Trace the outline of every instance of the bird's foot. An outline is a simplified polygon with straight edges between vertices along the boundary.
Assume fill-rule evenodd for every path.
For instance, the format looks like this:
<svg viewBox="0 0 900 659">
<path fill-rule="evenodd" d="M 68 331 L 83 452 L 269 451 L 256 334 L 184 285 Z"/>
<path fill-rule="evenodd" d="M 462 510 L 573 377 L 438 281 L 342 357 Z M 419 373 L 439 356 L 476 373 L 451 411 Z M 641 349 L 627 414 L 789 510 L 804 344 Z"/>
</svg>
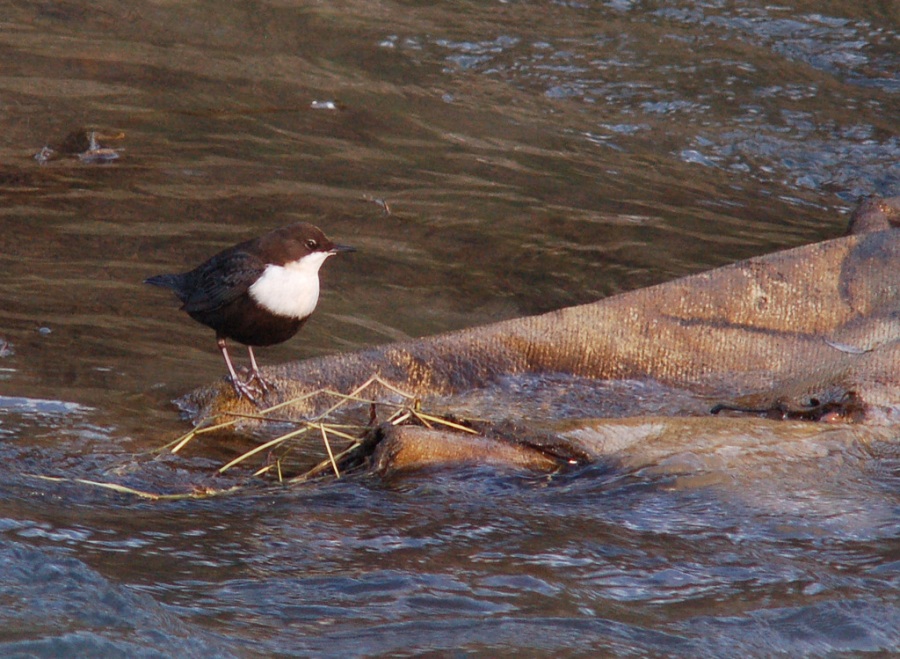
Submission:
<svg viewBox="0 0 900 659">
<path fill-rule="evenodd" d="M 275 388 L 274 383 L 266 380 L 259 371 L 251 368 L 243 367 L 239 369 L 242 376 L 246 376 L 243 383 L 246 386 L 251 387 L 256 386 L 262 394 L 267 394 L 270 390 Z"/>
<path fill-rule="evenodd" d="M 267 394 L 269 392 L 270 388 L 274 388 L 274 383 L 268 382 L 264 379 L 259 371 L 253 371 L 247 381 L 247 385 L 251 383 L 256 382 L 263 393 Z"/>
<path fill-rule="evenodd" d="M 247 381 L 242 381 L 237 378 L 230 378 L 234 390 L 238 399 L 245 398 L 254 404 L 260 406 L 260 398 L 264 396 L 268 391 L 268 387 L 260 380 L 256 383 L 257 379 L 251 376 Z"/>
</svg>

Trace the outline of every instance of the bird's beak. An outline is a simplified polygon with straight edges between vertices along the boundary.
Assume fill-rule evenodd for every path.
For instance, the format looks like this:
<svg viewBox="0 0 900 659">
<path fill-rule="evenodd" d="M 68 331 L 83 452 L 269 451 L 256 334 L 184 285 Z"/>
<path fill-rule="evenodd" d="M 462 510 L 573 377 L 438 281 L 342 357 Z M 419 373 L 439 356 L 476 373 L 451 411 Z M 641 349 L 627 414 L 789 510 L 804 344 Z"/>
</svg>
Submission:
<svg viewBox="0 0 900 659">
<path fill-rule="evenodd" d="M 336 254 L 340 252 L 355 252 L 357 248 L 346 245 L 336 244 L 329 250 L 329 254 Z"/>
</svg>

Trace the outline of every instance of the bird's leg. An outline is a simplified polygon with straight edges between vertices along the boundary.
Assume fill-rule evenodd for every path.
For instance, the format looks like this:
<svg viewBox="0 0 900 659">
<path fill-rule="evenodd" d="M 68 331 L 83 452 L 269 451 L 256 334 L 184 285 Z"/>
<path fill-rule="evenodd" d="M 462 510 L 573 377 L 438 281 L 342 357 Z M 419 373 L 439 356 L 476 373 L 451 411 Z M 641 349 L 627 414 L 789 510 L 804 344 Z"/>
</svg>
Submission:
<svg viewBox="0 0 900 659">
<path fill-rule="evenodd" d="M 248 385 L 250 383 L 244 383 L 240 381 L 230 359 L 224 336 L 217 339 L 217 344 L 222 354 L 226 364 L 232 384 L 238 398 L 245 396 L 255 404 L 259 404 L 252 390 Z"/>
<path fill-rule="evenodd" d="M 248 345 L 247 347 L 251 364 L 251 376 L 246 384 L 248 384 L 254 380 L 258 382 L 263 392 L 267 393 L 269 389 L 268 383 L 265 380 L 259 370 L 252 347 Z"/>
</svg>

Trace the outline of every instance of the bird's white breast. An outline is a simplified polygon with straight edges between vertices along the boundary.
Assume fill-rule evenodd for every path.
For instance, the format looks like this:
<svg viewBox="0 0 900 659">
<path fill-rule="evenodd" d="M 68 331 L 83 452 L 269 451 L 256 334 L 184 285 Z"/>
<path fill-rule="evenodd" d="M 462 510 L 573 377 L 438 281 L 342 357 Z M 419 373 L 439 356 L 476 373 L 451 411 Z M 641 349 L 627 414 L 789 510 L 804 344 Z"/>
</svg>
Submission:
<svg viewBox="0 0 900 659">
<path fill-rule="evenodd" d="M 331 253 L 325 252 L 314 252 L 297 261 L 280 266 L 269 264 L 261 276 L 248 289 L 249 294 L 256 303 L 274 314 L 295 318 L 305 318 L 313 312 L 318 301 L 319 289 L 318 270 Z"/>
</svg>

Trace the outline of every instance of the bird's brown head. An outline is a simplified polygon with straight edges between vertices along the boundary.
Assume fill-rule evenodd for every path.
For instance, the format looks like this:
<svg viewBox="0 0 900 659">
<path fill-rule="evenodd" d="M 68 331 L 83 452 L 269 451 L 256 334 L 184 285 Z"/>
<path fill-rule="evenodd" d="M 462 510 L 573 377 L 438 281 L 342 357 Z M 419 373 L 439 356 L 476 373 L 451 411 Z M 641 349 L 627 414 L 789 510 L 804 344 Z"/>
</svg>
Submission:
<svg viewBox="0 0 900 659">
<path fill-rule="evenodd" d="M 258 246 L 259 253 L 264 255 L 267 262 L 277 265 L 283 265 L 301 260 L 306 256 L 315 253 L 320 253 L 329 255 L 349 251 L 356 251 L 351 246 L 336 244 L 326 236 L 322 230 L 312 224 L 301 222 L 276 229 L 259 239 Z"/>
</svg>

